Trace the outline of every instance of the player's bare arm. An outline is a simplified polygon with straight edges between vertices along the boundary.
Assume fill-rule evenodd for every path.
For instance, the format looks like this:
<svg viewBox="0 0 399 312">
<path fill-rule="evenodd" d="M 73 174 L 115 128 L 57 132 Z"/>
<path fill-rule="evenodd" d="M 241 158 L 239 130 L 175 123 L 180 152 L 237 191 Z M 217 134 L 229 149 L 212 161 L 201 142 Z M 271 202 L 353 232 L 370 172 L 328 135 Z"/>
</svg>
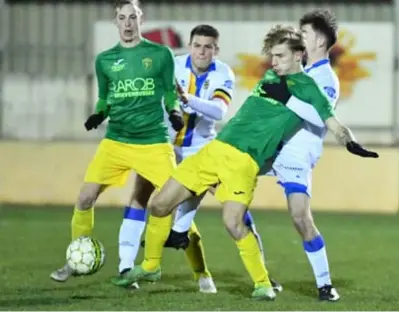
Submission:
<svg viewBox="0 0 399 312">
<path fill-rule="evenodd" d="M 349 152 L 353 154 L 357 155 L 361 157 L 372 158 L 378 158 L 379 154 L 375 152 L 364 149 L 356 140 L 350 129 L 346 126 L 341 123 L 337 117 L 333 116 L 324 121 L 329 131 L 331 131 L 338 143 L 346 147 Z"/>
</svg>

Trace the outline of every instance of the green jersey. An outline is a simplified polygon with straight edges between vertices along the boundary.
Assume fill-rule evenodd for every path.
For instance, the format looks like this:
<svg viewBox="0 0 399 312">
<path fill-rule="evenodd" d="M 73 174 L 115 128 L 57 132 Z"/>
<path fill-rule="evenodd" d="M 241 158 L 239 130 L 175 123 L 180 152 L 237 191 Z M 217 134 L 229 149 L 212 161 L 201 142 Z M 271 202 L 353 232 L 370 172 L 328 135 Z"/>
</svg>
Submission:
<svg viewBox="0 0 399 312">
<path fill-rule="evenodd" d="M 294 134 L 301 126 L 305 115 L 314 110 L 323 121 L 333 116 L 334 114 L 333 108 L 323 93 L 312 78 L 303 72 L 280 77 L 273 70 L 268 70 L 241 107 L 237 113 L 225 126 L 217 136 L 216 139 L 231 145 L 243 152 L 248 153 L 260 167 L 264 165 L 265 161 L 273 157 L 280 143 Z M 300 105 L 293 105 L 297 110 L 303 108 L 299 115 L 287 107 L 287 102 L 297 101 Z"/>
<path fill-rule="evenodd" d="M 174 73 L 174 58 L 170 49 L 165 46 L 143 39 L 137 46 L 130 48 L 123 47 L 119 44 L 112 48 L 101 53 L 97 56 L 95 65 L 98 84 L 99 102 L 107 104 L 106 115 L 110 116 L 106 134 L 106 138 L 125 143 L 140 144 L 147 144 L 164 143 L 169 141 L 168 128 L 164 121 L 164 112 L 162 100 L 164 100 L 165 107 L 168 112 L 179 107 L 177 97 Z"/>
</svg>

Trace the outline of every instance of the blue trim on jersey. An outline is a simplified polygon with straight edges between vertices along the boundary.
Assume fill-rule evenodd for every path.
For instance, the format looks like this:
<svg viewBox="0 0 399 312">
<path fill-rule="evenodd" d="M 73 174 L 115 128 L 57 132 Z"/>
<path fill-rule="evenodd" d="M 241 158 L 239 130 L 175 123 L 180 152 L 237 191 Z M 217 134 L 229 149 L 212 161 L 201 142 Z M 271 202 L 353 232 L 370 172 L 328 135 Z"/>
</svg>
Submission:
<svg viewBox="0 0 399 312">
<path fill-rule="evenodd" d="M 191 68 L 189 69 L 193 72 L 191 57 L 191 55 L 189 55 L 186 60 L 186 65 L 185 63 L 186 68 Z M 214 60 L 213 60 L 208 69 L 207 72 L 214 71 L 216 70 L 216 64 Z"/>
<path fill-rule="evenodd" d="M 195 75 L 196 79 L 195 84 L 196 84 L 195 95 L 196 97 L 200 97 L 200 92 L 202 87 L 207 79 L 209 72 L 217 70 L 216 69 L 216 65 L 215 61 L 212 62 L 209 67 L 207 71 L 203 74 L 199 76 L 195 74 L 192 67 L 191 57 L 190 54 L 187 58 L 186 63 L 186 68 L 190 69 L 193 75 Z M 186 147 L 191 146 L 195 127 L 197 114 L 193 113 L 192 115 L 191 113 L 187 122 L 187 131 L 184 138 L 183 142 L 181 146 Z"/>
<path fill-rule="evenodd" d="M 309 71 L 313 69 L 329 63 L 330 63 L 330 60 L 328 59 L 323 59 L 313 64 L 308 68 L 307 68 L 303 70 L 307 73 L 309 73 Z"/>
<path fill-rule="evenodd" d="M 146 218 L 146 209 L 142 209 L 134 208 L 127 206 L 124 211 L 124 219 L 128 219 L 133 220 L 145 222 Z"/>
<path fill-rule="evenodd" d="M 303 244 L 304 250 L 307 252 L 316 252 L 323 248 L 325 245 L 323 237 L 321 235 L 317 235 L 313 240 L 309 241 L 304 241 Z"/>
</svg>

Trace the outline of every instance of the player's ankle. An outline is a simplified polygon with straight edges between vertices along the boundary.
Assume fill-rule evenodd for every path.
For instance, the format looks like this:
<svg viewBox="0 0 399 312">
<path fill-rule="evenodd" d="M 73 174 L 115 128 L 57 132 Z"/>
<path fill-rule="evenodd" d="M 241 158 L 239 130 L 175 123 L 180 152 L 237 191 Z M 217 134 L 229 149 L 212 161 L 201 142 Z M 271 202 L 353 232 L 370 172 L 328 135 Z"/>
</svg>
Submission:
<svg viewBox="0 0 399 312">
<path fill-rule="evenodd" d="M 254 283 L 254 287 L 255 289 L 259 288 L 262 288 L 267 287 L 265 288 L 270 288 L 272 287 L 271 283 L 269 279 L 265 280 L 267 281 L 257 282 Z"/>
<path fill-rule="evenodd" d="M 197 281 L 202 278 L 212 278 L 212 277 L 211 273 L 207 270 L 206 271 L 200 272 L 195 272 L 194 275 L 194 280 Z"/>
<path fill-rule="evenodd" d="M 160 264 L 155 261 L 151 261 L 147 260 L 149 261 L 143 261 L 142 265 L 141 263 L 141 267 L 145 272 L 152 273 L 153 273 L 159 270 L 160 270 Z"/>
</svg>

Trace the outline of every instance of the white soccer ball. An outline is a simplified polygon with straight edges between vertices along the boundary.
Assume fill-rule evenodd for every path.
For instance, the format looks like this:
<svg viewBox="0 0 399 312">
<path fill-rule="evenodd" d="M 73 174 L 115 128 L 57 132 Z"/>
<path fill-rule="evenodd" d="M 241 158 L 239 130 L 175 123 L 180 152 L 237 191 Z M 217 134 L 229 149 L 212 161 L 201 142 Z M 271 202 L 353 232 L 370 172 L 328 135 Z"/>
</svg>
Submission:
<svg viewBox="0 0 399 312">
<path fill-rule="evenodd" d="M 76 274 L 81 275 L 87 275 L 92 274 L 98 271 L 103 265 L 105 261 L 105 251 L 103 246 L 100 241 L 94 238 L 86 236 L 83 236 L 71 242 L 66 251 L 66 256 L 67 264 L 74 270 Z"/>
</svg>

